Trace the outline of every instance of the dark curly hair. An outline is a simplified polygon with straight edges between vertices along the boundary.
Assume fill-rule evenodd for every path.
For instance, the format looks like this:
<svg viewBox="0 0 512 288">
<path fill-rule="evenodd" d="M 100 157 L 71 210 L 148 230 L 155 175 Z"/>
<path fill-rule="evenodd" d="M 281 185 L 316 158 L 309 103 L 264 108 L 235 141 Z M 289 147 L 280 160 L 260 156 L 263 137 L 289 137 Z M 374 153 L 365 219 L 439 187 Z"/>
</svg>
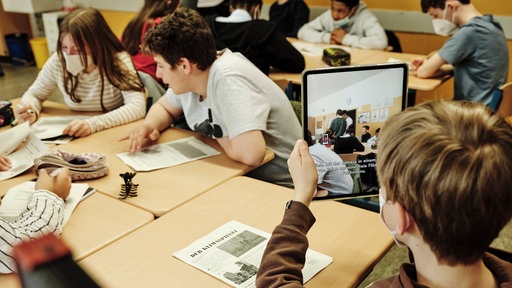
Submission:
<svg viewBox="0 0 512 288">
<path fill-rule="evenodd" d="M 347 7 L 351 9 L 356 6 L 360 4 L 360 1 L 358 0 L 332 0 L 335 1 L 344 3 Z"/>
<path fill-rule="evenodd" d="M 426 13 L 431 8 L 435 8 L 433 9 L 439 8 L 444 10 L 445 8 L 445 4 L 446 0 L 421 0 L 421 7 L 423 12 Z M 462 4 L 470 4 L 470 0 L 457 0 Z"/>
<path fill-rule="evenodd" d="M 216 58 L 216 48 L 213 36 L 209 27 L 202 16 L 196 11 L 191 9 L 179 8 L 174 13 L 163 18 L 160 24 L 152 28 L 145 34 L 144 41 L 146 49 L 153 55 L 161 55 L 164 60 L 174 69 L 180 62 L 180 58 L 186 58 L 191 62 L 196 64 L 198 68 L 204 71 L 213 64 Z"/>
</svg>

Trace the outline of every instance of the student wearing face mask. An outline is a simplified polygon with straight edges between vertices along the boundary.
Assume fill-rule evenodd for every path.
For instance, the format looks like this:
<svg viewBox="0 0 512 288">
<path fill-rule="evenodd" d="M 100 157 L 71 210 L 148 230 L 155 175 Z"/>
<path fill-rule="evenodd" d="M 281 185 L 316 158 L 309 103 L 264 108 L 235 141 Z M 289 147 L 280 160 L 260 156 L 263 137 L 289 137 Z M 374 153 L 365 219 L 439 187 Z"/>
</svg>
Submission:
<svg viewBox="0 0 512 288">
<path fill-rule="evenodd" d="M 206 20 L 211 30 L 214 37 L 217 50 L 221 50 L 227 48 L 234 52 L 240 52 L 264 73 L 268 75 L 271 66 L 282 71 L 293 73 L 301 73 L 305 67 L 305 61 L 302 55 L 285 37 L 277 28 L 275 24 L 265 20 L 258 19 L 261 8 L 263 4 L 261 0 L 230 0 L 230 7 L 231 13 L 229 17 L 215 16 L 208 16 Z"/>
<path fill-rule="evenodd" d="M 414 263 L 401 264 L 398 275 L 372 283 L 369 287 L 509 287 L 512 283 L 512 264 L 486 251 L 502 229 L 512 218 L 512 195 L 510 191 L 512 167 L 512 127 L 500 116 L 495 114 L 482 104 L 463 101 L 433 101 L 409 108 L 387 120 L 381 136 L 377 161 L 377 171 L 381 187 L 379 195 L 381 220 L 399 246 L 408 246 L 414 259 Z M 275 229 L 263 255 L 256 281 L 256 287 L 302 287 L 302 269 L 308 244 L 307 233 L 316 220 L 309 208 L 317 184 L 315 164 L 304 141 L 299 140 L 289 158 L 288 165 L 295 187 L 294 201 L 288 202 L 282 222 Z M 475 129 L 467 129 L 469 124 Z"/>
<path fill-rule="evenodd" d="M 509 60 L 507 42 L 502 27 L 492 15 L 482 15 L 469 0 L 421 0 L 422 11 L 432 16 L 435 33 L 444 36 L 451 36 L 446 42 L 441 49 L 427 59 L 417 59 L 412 62 L 414 72 L 417 77 L 423 78 L 436 77 L 448 73 L 454 72 L 454 100 L 465 100 L 482 103 L 489 105 L 491 101 L 493 91 L 505 83 L 507 79 Z"/>
<path fill-rule="evenodd" d="M 111 30 L 100 13 L 92 8 L 74 10 L 65 17 L 59 28 L 59 41 L 57 45 L 57 52 L 52 55 L 45 64 L 34 82 L 22 96 L 21 105 L 15 110 L 16 116 L 20 121 L 28 121 L 32 124 L 36 121 L 43 107 L 43 102 L 51 96 L 55 88 L 59 88 L 64 98 L 64 102 L 74 111 L 97 111 L 105 113 L 83 120 L 74 120 L 64 129 L 63 133 L 75 137 L 84 137 L 96 132 L 143 118 L 145 114 L 144 88 L 136 71 L 130 56 L 126 51 L 124 47 Z"/>
<path fill-rule="evenodd" d="M 313 20 L 301 27 L 298 32 L 298 38 L 309 42 L 338 44 L 366 49 L 385 49 L 388 45 L 388 41 L 384 30 L 373 13 L 368 10 L 366 4 L 357 0 L 331 0 L 331 8 Z"/>
</svg>

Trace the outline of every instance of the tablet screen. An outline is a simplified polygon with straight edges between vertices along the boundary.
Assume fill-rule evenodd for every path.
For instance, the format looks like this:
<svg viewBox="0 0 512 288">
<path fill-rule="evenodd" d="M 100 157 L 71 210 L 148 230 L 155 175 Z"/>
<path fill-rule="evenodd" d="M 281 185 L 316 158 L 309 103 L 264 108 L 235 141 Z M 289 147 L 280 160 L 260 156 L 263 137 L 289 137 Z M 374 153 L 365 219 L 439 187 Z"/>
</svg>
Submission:
<svg viewBox="0 0 512 288">
<path fill-rule="evenodd" d="M 406 64 L 400 63 L 357 66 L 349 66 L 308 70 L 303 72 L 302 86 L 303 108 L 303 121 L 304 137 L 308 144 L 319 174 L 318 192 L 314 199 L 346 199 L 378 195 L 379 186 L 375 168 L 376 159 L 378 155 L 379 133 L 385 122 L 391 115 L 401 112 L 407 105 L 407 79 L 408 69 Z"/>
</svg>

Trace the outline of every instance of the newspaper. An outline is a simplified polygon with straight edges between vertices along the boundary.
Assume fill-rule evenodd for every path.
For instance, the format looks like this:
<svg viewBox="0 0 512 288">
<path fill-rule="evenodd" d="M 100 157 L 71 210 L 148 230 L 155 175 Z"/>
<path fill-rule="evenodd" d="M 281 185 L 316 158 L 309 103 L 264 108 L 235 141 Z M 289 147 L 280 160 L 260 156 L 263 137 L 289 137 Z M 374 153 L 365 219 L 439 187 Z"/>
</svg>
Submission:
<svg viewBox="0 0 512 288">
<path fill-rule="evenodd" d="M 271 235 L 270 234 L 257 229 L 235 221 L 230 221 L 215 230 L 204 237 L 194 242 L 185 248 L 174 253 L 173 256 L 217 278 L 234 287 L 255 287 L 256 276 L 264 250 Z M 304 282 L 306 282 L 327 266 L 334 260 L 330 257 L 310 249 L 308 249 L 306 255 L 306 262 L 302 271 Z"/>
<path fill-rule="evenodd" d="M 134 153 L 130 153 L 126 152 L 117 154 L 120 159 L 136 171 L 150 171 L 177 165 L 188 162 L 220 154 L 220 152 L 192 136 L 186 138 L 156 145 L 148 147 Z"/>
</svg>

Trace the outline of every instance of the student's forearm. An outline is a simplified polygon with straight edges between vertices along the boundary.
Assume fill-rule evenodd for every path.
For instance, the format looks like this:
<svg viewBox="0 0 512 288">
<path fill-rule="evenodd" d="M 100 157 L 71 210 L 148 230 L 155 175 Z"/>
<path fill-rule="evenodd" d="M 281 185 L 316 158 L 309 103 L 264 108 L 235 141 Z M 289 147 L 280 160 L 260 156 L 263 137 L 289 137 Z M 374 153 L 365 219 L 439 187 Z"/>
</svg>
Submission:
<svg viewBox="0 0 512 288">
<path fill-rule="evenodd" d="M 137 120 L 144 118 L 145 114 L 145 101 L 142 93 L 135 91 L 128 91 L 124 92 L 125 104 L 118 108 L 103 114 L 90 118 L 86 120 L 90 126 L 93 133 L 128 123 Z"/>
<path fill-rule="evenodd" d="M 305 261 L 305 255 L 308 248 L 308 240 L 306 234 L 314 223 L 315 219 L 311 212 L 306 206 L 301 203 L 294 201 L 286 212 L 280 225 L 275 228 L 264 252 L 256 280 L 256 286 L 268 288 L 275 287 L 303 287 L 303 278 L 302 271 Z"/>
<path fill-rule="evenodd" d="M 265 153 L 265 146 L 263 149 L 259 148 L 243 147 L 232 142 L 230 138 L 224 137 L 226 138 L 221 138 L 217 139 L 218 142 L 229 157 L 234 160 L 245 164 L 251 166 L 259 166 L 263 161 Z"/>
<path fill-rule="evenodd" d="M 451 72 L 453 70 L 450 69 L 451 65 L 446 65 L 447 62 L 437 53 L 435 53 L 422 63 L 417 69 L 415 75 L 420 78 L 426 78 L 437 77 Z"/>
<path fill-rule="evenodd" d="M 216 139 L 228 156 L 232 159 L 250 166 L 259 166 L 262 162 L 265 156 L 266 144 L 261 131 L 257 130 L 246 132 L 232 138 L 226 137 Z"/>
<path fill-rule="evenodd" d="M 144 123 L 145 124 L 158 130 L 158 131 L 162 131 L 168 128 L 172 124 L 174 120 L 174 116 L 167 111 L 159 102 L 152 105 L 145 118 Z"/>
</svg>

